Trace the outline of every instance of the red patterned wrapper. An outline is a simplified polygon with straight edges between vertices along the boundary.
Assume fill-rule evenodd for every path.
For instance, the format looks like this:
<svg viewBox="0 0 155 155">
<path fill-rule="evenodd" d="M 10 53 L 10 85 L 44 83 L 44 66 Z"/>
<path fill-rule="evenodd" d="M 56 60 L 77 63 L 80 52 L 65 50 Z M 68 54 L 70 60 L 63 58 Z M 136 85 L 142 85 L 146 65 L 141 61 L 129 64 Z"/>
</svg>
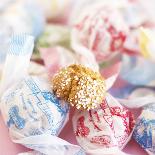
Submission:
<svg viewBox="0 0 155 155">
<path fill-rule="evenodd" d="M 92 51 L 95 55 L 98 62 L 100 62 L 104 59 L 112 55 L 111 53 L 115 52 L 119 52 L 122 51 L 123 45 L 126 39 L 126 37 L 128 33 L 128 27 L 125 23 L 118 9 L 108 6 L 110 7 L 100 5 L 98 6 L 95 5 L 87 10 L 82 14 L 81 15 L 79 19 L 75 24 L 72 33 L 72 38 L 73 44 L 78 44 Z"/>
<path fill-rule="evenodd" d="M 148 28 L 151 29 L 155 29 L 155 21 L 153 17 L 152 19 L 152 15 L 154 15 L 154 9 L 155 1 L 152 0 L 148 2 L 144 0 L 128 0 L 128 5 L 121 10 L 120 11 L 123 17 L 126 24 L 128 25 L 129 29 L 129 35 L 128 35 L 124 44 L 124 51 L 129 54 L 139 55 L 140 54 L 139 41 L 139 28 L 142 27 Z"/>
<path fill-rule="evenodd" d="M 73 119 L 73 124 L 74 130 L 78 143 L 85 149 L 87 153 L 94 154 L 99 154 L 97 153 L 100 149 L 100 154 L 117 154 L 115 151 L 121 150 L 123 148 L 130 138 L 135 122 L 132 114 L 129 110 L 125 108 L 115 99 L 109 94 L 108 93 L 106 98 L 98 108 L 93 110 L 87 111 L 79 111 L 77 110 L 75 115 Z"/>
</svg>

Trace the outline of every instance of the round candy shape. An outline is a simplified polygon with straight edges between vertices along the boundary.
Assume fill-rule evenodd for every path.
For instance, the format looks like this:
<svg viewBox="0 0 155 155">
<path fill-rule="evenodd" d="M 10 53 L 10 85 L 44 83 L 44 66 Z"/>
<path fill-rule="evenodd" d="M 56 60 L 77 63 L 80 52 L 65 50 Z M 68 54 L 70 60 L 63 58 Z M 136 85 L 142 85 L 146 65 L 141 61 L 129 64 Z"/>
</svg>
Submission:
<svg viewBox="0 0 155 155">
<path fill-rule="evenodd" d="M 69 105 L 57 99 L 56 97 L 51 90 L 51 89 L 48 83 L 45 79 L 36 77 L 27 77 L 22 80 L 17 83 L 19 84 L 15 84 L 5 92 L 4 93 L 1 100 L 2 104 L 1 110 L 6 124 L 8 127 L 12 137 L 13 137 L 13 140 L 19 140 L 22 138 L 37 135 L 45 134 L 58 135 L 61 130 L 67 121 L 69 109 Z"/>
<path fill-rule="evenodd" d="M 120 51 L 123 49 L 123 45 L 126 39 L 126 37 L 128 33 L 128 27 L 125 23 L 120 13 L 116 8 L 105 6 L 100 5 L 100 6 L 91 7 L 87 10 L 80 16 L 78 21 L 75 24 L 72 33 L 73 41 L 74 45 L 76 43 L 81 45 L 92 51 L 95 55 L 98 62 L 102 61 L 107 57 L 111 56 L 113 52 Z"/>
<path fill-rule="evenodd" d="M 141 147 L 147 151 L 149 155 L 155 154 L 155 138 L 154 134 L 155 130 L 155 121 L 154 117 L 155 113 L 155 104 L 152 104 L 148 106 L 144 108 L 144 109 L 139 117 L 137 121 L 134 129 L 133 136 L 134 138 Z"/>
<path fill-rule="evenodd" d="M 67 101 L 73 106 L 75 105 L 77 109 L 87 109 L 87 110 L 95 108 L 101 103 L 106 91 L 105 82 L 101 75 L 97 72 L 95 72 L 92 70 L 88 68 L 81 65 L 78 65 L 74 64 L 62 69 L 54 76 L 52 80 L 53 86 L 53 90 L 57 97 L 66 101 Z"/>
<path fill-rule="evenodd" d="M 130 138 L 134 124 L 134 121 L 132 113 L 128 110 L 120 105 L 113 97 L 108 94 L 106 98 L 98 108 L 88 111 L 76 111 L 76 113 L 73 119 L 73 126 L 77 141 L 86 151 L 88 153 L 94 154 L 98 152 L 100 150 L 104 151 L 99 153 L 108 154 L 112 154 L 112 152 L 110 151 L 118 150 L 122 149 L 128 141 Z"/>
</svg>

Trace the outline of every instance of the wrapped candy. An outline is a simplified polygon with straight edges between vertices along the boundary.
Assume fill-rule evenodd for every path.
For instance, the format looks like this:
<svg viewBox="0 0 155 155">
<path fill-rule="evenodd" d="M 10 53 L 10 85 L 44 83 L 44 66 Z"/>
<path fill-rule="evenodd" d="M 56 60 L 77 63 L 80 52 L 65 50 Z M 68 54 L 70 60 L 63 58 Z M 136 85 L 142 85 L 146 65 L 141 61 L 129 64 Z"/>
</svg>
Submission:
<svg viewBox="0 0 155 155">
<path fill-rule="evenodd" d="M 131 136 L 132 131 L 134 124 L 133 115 L 127 109 L 120 105 L 120 103 L 111 96 L 108 93 L 105 100 L 103 100 L 99 107 L 93 110 L 87 111 L 76 111 L 75 115 L 73 119 L 73 126 L 77 141 L 89 154 L 96 155 L 101 155 L 101 154 L 105 155 L 118 154 L 122 154 L 120 150 L 123 149 L 129 140 Z"/>
<path fill-rule="evenodd" d="M 153 71 L 154 62 L 150 62 L 149 60 L 146 60 L 142 57 L 145 49 L 142 50 L 142 39 L 147 39 L 144 35 L 139 38 L 139 26 L 151 27 L 151 29 L 154 29 L 153 19 L 152 22 L 148 17 L 148 15 L 144 10 L 140 1 L 135 1 L 133 2 L 129 1 L 126 3 L 130 5 L 125 4 L 118 7 L 112 7 L 108 4 L 100 3 L 96 5 L 93 3 L 90 9 L 86 9 L 84 13 L 80 16 L 78 22 L 77 20 L 74 27 L 73 27 L 71 40 L 72 46 L 75 52 L 81 51 L 81 54 L 85 50 L 92 52 L 95 56 L 100 68 L 101 74 L 105 70 L 105 66 L 113 66 L 113 61 L 117 60 L 121 61 L 122 65 L 120 76 L 123 79 L 134 85 L 143 85 L 154 86 L 154 82 L 155 76 Z M 110 45 L 115 44 L 115 42 L 118 48 L 112 49 Z M 112 33 L 109 33 L 109 29 L 112 29 L 113 27 L 115 31 L 112 31 Z M 119 34 L 125 35 L 123 41 Z M 112 20 L 116 18 L 119 20 Z M 111 36 L 114 36 L 113 40 Z M 108 20 L 107 23 L 104 21 Z M 153 45 L 151 48 L 153 49 Z"/>
<path fill-rule="evenodd" d="M 142 148 L 147 151 L 148 154 L 151 155 L 155 154 L 155 147 L 154 149 L 155 141 L 154 135 L 155 127 L 155 121 L 154 117 L 155 113 L 155 102 L 154 104 L 155 98 L 155 93 L 153 89 L 147 88 L 140 88 L 133 90 L 129 97 L 128 101 L 124 100 L 120 102 L 122 103 L 128 107 L 133 108 L 138 108 L 142 107 L 142 110 L 140 115 L 139 115 L 134 128 L 133 137 Z"/>
<path fill-rule="evenodd" d="M 51 76 L 52 76 L 61 68 L 75 63 L 82 64 L 84 65 L 92 68 L 98 70 L 98 65 L 95 59 L 93 54 L 88 50 L 86 49 L 82 49 L 82 48 L 78 46 L 76 49 L 78 50 L 76 52 L 73 50 L 70 44 L 70 33 L 69 28 L 65 26 L 55 25 L 50 24 L 48 25 L 47 25 L 44 33 L 39 37 L 36 47 L 36 51 L 38 51 L 40 52 L 40 56 L 43 60 L 46 67 L 50 75 Z M 52 62 L 51 60 L 52 58 Z"/>
<path fill-rule="evenodd" d="M 128 28 L 123 19 L 119 11 L 114 7 L 106 6 L 99 3 L 99 4 L 89 7 L 81 14 L 80 15 L 78 19 L 74 25 L 71 35 L 72 35 L 72 48 L 76 51 L 77 51 L 76 47 L 81 45 L 83 49 L 84 48 L 88 49 L 93 52 L 96 58 L 97 62 L 101 63 L 101 62 L 110 57 L 122 51 L 124 42 L 125 42 L 127 34 L 128 34 Z M 113 19 L 118 19 L 116 20 Z"/>
<path fill-rule="evenodd" d="M 154 6 L 155 2 L 151 0 L 148 4 L 146 1 L 140 0 L 133 0 L 135 1 L 126 0 L 127 4 L 122 7 L 119 11 L 121 14 L 125 22 L 129 29 L 129 36 L 128 34 L 125 42 L 124 45 L 124 51 L 126 51 L 129 55 L 134 54 L 139 55 L 140 53 L 140 49 L 138 41 L 139 35 L 139 27 L 143 26 L 144 27 L 154 29 L 155 27 L 155 22 L 153 17 L 149 14 L 154 10 L 152 6 Z"/>
<path fill-rule="evenodd" d="M 117 76 L 117 74 L 113 74 L 110 78 L 105 80 L 101 78 L 99 73 L 92 70 L 86 67 L 79 65 L 72 65 L 61 70 L 53 78 L 53 90 L 57 97 L 61 99 L 66 100 L 73 106 L 76 106 L 77 109 L 74 114 L 73 119 L 73 126 L 75 135 L 78 142 L 87 153 L 94 155 L 100 155 L 125 154 L 121 150 L 126 144 L 130 138 L 134 125 L 134 119 L 132 114 L 129 110 L 125 108 L 113 97 L 108 93 L 104 92 L 111 87 Z"/>
<path fill-rule="evenodd" d="M 132 84 L 137 85 L 141 85 L 154 86 L 155 84 L 155 73 L 153 72 L 155 63 L 151 60 L 154 60 L 154 42 L 153 31 L 143 28 L 140 28 L 139 31 L 139 43 L 140 50 L 142 57 L 130 56 L 124 54 L 122 58 L 122 69 L 120 75 L 122 78 Z M 142 75 L 144 76 L 141 76 Z"/>
<path fill-rule="evenodd" d="M 34 44 L 34 40 L 33 37 L 21 34 L 12 36 L 9 46 L 9 49 L 6 60 L 2 76 L 1 87 L 1 112 L 4 119 L 5 123 L 9 129 L 10 136 L 13 142 L 21 144 L 35 151 L 30 154 L 34 154 L 59 155 L 63 155 L 67 154 L 70 155 L 81 154 L 80 147 L 69 143 L 62 139 L 57 137 L 63 127 L 66 123 L 68 119 L 69 109 L 69 105 L 65 102 L 59 99 L 54 95 L 50 84 L 48 79 L 44 77 L 38 76 L 32 76 L 28 75 L 27 71 Z M 11 78 L 9 77 L 11 73 Z"/>
</svg>

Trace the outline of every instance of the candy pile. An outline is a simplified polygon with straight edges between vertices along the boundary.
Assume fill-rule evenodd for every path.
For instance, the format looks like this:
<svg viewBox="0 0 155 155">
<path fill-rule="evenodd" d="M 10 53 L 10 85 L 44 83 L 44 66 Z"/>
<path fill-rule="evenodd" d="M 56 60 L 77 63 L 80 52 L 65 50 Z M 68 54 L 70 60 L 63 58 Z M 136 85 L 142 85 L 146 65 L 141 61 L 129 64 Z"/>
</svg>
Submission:
<svg viewBox="0 0 155 155">
<path fill-rule="evenodd" d="M 155 112 L 155 73 L 154 69 L 155 63 L 155 21 L 154 17 L 155 11 L 155 4 L 154 0 L 150 0 L 149 3 L 144 0 L 103 0 L 81 0 L 77 1 L 71 0 L 8 0 L 0 3 L 0 42 L 0 108 L 3 119 L 8 128 L 11 140 L 32 150 L 26 154 L 37 155 L 123 155 L 127 155 L 124 150 L 131 138 L 135 140 L 139 145 L 143 149 L 150 155 L 155 155 L 155 139 L 154 135 L 155 125 L 155 120 L 154 116 Z M 60 133 L 65 131 L 66 124 L 70 128 L 67 134 L 73 134 L 78 144 L 73 144 L 72 140 L 65 138 L 63 139 Z M 140 111 L 140 116 L 135 115 L 134 111 Z"/>
</svg>

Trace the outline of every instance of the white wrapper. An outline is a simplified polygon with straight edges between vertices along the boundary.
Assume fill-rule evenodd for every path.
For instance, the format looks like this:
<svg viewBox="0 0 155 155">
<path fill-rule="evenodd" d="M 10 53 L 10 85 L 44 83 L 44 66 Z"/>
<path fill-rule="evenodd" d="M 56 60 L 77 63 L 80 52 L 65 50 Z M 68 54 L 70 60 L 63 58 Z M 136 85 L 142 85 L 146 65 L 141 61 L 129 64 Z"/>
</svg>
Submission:
<svg viewBox="0 0 155 155">
<path fill-rule="evenodd" d="M 30 65 L 28 69 L 29 75 L 33 75 L 41 77 L 47 78 L 48 76 L 47 72 L 44 66 L 32 61 L 31 60 Z"/>
<path fill-rule="evenodd" d="M 76 110 L 73 119 L 73 127 L 76 138 L 81 147 L 89 154 L 92 155 L 123 155 L 127 154 L 121 151 L 130 139 L 131 137 L 134 125 L 134 119 L 132 113 L 127 109 L 120 104 L 121 103 L 108 93 L 107 93 L 105 98 L 101 104 L 96 108 L 92 110 L 87 111 L 81 110 Z M 106 86 L 106 90 L 109 90 L 112 86 L 117 77 L 117 73 L 112 76 L 108 78 L 105 80 Z"/>
<path fill-rule="evenodd" d="M 79 111 L 77 110 L 73 119 L 73 124 L 74 132 L 75 132 L 78 143 L 83 147 L 86 152 L 92 155 L 113 155 L 124 154 L 121 150 L 131 138 L 131 135 L 134 124 L 133 115 L 127 109 L 120 105 L 120 103 L 109 94 L 107 94 L 107 97 L 99 107 L 93 110 L 87 111 Z"/>
<path fill-rule="evenodd" d="M 120 101 L 125 105 L 131 108 L 136 108 L 141 107 L 143 108 L 141 113 L 137 120 L 134 128 L 133 137 L 141 147 L 145 150 L 146 150 L 149 155 L 154 155 L 155 153 L 155 117 L 154 119 L 155 113 L 155 92 L 153 89 L 143 88 L 139 88 L 135 90 L 134 90 L 129 97 L 129 100 L 127 100 L 131 102 L 128 102 L 125 100 Z"/>
<path fill-rule="evenodd" d="M 46 78 L 42 78 L 38 76 L 29 76 L 27 72 L 34 44 L 34 40 L 33 37 L 25 35 L 16 35 L 11 38 L 11 40 L 2 76 L 1 91 L 1 111 L 6 125 L 8 126 L 10 135 L 13 142 L 21 144 L 31 149 L 36 150 L 31 154 L 36 154 L 36 151 L 39 154 L 54 155 L 66 155 L 64 154 L 73 155 L 78 154 L 80 147 L 69 143 L 57 137 L 57 136 L 67 121 L 68 117 L 69 108 L 68 104 L 61 101 L 56 98 L 52 92 L 50 84 Z"/>
<path fill-rule="evenodd" d="M 95 57 L 98 63 L 102 63 L 103 61 L 112 57 L 120 52 L 122 52 L 124 42 L 128 33 L 128 28 L 123 19 L 120 13 L 115 7 L 103 5 L 103 4 L 98 3 L 93 6 L 89 7 L 81 13 L 74 24 L 74 26 L 71 33 L 71 39 L 72 47 L 76 52 L 78 51 L 77 46 L 81 46 L 84 50 L 88 50 L 92 52 L 92 53 Z"/>
</svg>

